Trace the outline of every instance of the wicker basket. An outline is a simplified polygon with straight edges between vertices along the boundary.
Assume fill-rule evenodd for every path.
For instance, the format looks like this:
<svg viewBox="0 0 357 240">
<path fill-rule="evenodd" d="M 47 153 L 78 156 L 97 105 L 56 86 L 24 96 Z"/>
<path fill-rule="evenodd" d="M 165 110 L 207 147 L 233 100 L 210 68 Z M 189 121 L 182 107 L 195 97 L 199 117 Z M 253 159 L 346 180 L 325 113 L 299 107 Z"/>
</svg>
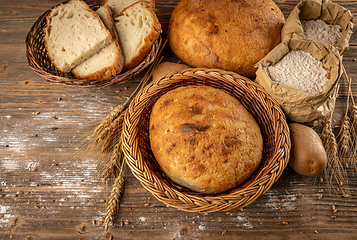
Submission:
<svg viewBox="0 0 357 240">
<path fill-rule="evenodd" d="M 122 135 L 123 149 L 126 161 L 133 174 L 141 183 L 150 192 L 160 201 L 170 206 L 189 212 L 205 212 L 226 211 L 247 206 L 264 193 L 277 181 L 288 163 L 290 151 L 290 133 L 284 114 L 279 106 L 261 87 L 250 80 L 235 73 L 219 70 L 199 68 L 183 70 L 175 74 L 170 74 L 160 80 L 151 83 L 136 96 L 131 103 L 124 118 Z M 263 161 L 258 169 L 246 182 L 227 192 L 215 195 L 206 195 L 192 191 L 177 184 L 169 179 L 160 169 L 151 151 L 149 137 L 149 119 L 152 107 L 159 97 L 169 91 L 178 87 L 189 85 L 208 85 L 222 90 L 237 98 L 247 108 L 257 121 L 261 129 L 264 141 Z"/>
<path fill-rule="evenodd" d="M 50 13 L 51 9 L 49 9 L 39 17 L 30 30 L 26 39 L 26 43 L 27 57 L 30 67 L 46 81 L 52 83 L 80 87 L 104 87 L 116 83 L 124 83 L 138 74 L 154 61 L 158 53 L 161 43 L 161 37 L 155 42 L 151 50 L 139 65 L 134 68 L 110 78 L 106 78 L 90 80 L 83 80 L 77 79 L 72 73 L 63 73 L 57 70 L 48 56 L 45 46 L 43 28 L 45 28 L 47 24 L 46 19 L 47 15 Z M 91 9 L 95 10 L 99 8 L 104 1 L 85 0 Z"/>
</svg>

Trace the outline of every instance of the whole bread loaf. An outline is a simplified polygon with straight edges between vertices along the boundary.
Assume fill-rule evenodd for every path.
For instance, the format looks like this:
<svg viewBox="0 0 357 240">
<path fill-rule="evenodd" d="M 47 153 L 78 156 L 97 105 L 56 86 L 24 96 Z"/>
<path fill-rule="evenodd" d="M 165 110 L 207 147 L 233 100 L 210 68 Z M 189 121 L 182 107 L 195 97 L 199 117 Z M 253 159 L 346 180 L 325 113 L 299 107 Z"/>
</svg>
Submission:
<svg viewBox="0 0 357 240">
<path fill-rule="evenodd" d="M 46 49 L 51 60 L 57 69 L 63 72 L 70 72 L 73 68 L 87 59 L 104 47 L 111 43 L 112 36 L 99 17 L 84 1 L 78 0 L 71 0 L 68 2 L 57 6 L 53 8 L 47 17 L 47 25 L 44 29 L 44 38 Z"/>
<path fill-rule="evenodd" d="M 139 1 L 126 8 L 119 14 L 114 16 L 115 25 L 119 38 L 119 43 L 122 48 L 124 56 L 124 61 L 123 72 L 128 70 L 138 65 L 143 58 L 147 55 L 155 41 L 158 39 L 161 33 L 161 25 L 151 5 L 146 1 Z"/>
<path fill-rule="evenodd" d="M 219 68 L 236 72 L 247 77 L 254 77 L 257 69 L 254 65 L 273 49 L 276 45 L 280 43 L 280 35 L 281 29 L 285 21 L 283 14 L 273 0 L 251 0 L 247 1 L 217 0 L 181 0 L 175 8 L 171 16 L 168 31 L 169 44 L 174 53 L 184 62 L 193 67 Z"/>
<path fill-rule="evenodd" d="M 177 88 L 166 93 L 154 104 L 150 118 L 149 133 L 151 148 L 156 160 L 165 174 L 175 182 L 194 191 L 206 194 L 213 194 L 226 191 L 244 182 L 257 168 L 261 163 L 263 147 L 263 140 L 259 126 L 254 118 L 236 98 L 221 90 L 206 86 L 188 86 Z"/>
<path fill-rule="evenodd" d="M 120 14 L 124 9 L 137 2 L 139 1 L 137 0 L 106 0 L 104 4 L 109 6 L 112 10 L 114 15 Z M 150 4 L 153 9 L 155 9 L 155 0 L 144 0 L 146 1 Z"/>
<path fill-rule="evenodd" d="M 97 79 L 115 76 L 120 73 L 123 67 L 124 61 L 123 53 L 119 44 L 119 41 L 112 17 L 112 13 L 110 7 L 106 5 L 103 5 L 96 11 L 106 27 L 110 32 L 112 36 L 112 40 L 110 44 L 100 50 L 94 55 L 75 67 L 72 72 L 76 78 L 81 79 Z"/>
</svg>

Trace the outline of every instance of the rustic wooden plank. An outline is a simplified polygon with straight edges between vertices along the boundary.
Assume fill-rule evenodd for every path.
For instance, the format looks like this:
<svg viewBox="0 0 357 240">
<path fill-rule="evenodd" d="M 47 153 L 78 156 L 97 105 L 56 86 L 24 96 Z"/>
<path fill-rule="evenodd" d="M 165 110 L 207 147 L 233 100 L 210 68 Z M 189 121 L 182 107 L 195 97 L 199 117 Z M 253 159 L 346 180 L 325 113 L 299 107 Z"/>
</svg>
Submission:
<svg viewBox="0 0 357 240">
<path fill-rule="evenodd" d="M 51 84 L 44 81 L 29 68 L 26 58 L 25 38 L 31 26 L 45 10 L 63 1 L 53 0 L 44 1 L 4 0 L 0 2 L 0 175 L 0 239 L 108 239 L 112 236 L 116 239 L 252 239 L 260 238 L 269 239 L 299 239 L 303 238 L 320 239 L 352 239 L 356 236 L 357 206 L 355 198 L 341 198 L 341 194 L 333 192 L 329 195 L 329 189 L 325 182 L 320 183 L 320 178 L 309 178 L 298 175 L 288 167 L 279 180 L 267 193 L 242 210 L 237 209 L 226 213 L 215 213 L 205 214 L 184 212 L 171 207 L 167 207 L 152 196 L 127 169 L 127 180 L 121 206 L 109 231 L 104 233 L 103 219 L 110 185 L 106 187 L 97 178 L 96 155 L 84 155 L 88 142 L 84 141 L 92 132 L 95 126 L 115 107 L 126 100 L 134 90 L 143 74 L 125 84 L 96 89 L 81 89 Z M 351 47 L 344 56 L 343 63 L 353 82 L 352 89 L 357 95 L 357 61 L 353 61 L 357 56 L 357 37 L 355 33 L 350 40 Z M 172 11 L 177 1 L 156 1 L 157 7 L 156 11 L 165 32 Z M 336 127 L 344 111 L 347 87 L 342 77 L 340 81 L 341 86 L 334 119 Z M 276 1 L 286 18 L 298 1 L 294 0 L 288 1 Z M 344 6 L 357 16 L 356 0 L 335 1 Z M 351 195 L 356 196 L 357 184 L 352 171 L 349 171 Z M 166 61 L 174 61 L 178 59 L 166 48 L 164 53 Z M 338 211 L 333 213 L 332 206 Z"/>
</svg>

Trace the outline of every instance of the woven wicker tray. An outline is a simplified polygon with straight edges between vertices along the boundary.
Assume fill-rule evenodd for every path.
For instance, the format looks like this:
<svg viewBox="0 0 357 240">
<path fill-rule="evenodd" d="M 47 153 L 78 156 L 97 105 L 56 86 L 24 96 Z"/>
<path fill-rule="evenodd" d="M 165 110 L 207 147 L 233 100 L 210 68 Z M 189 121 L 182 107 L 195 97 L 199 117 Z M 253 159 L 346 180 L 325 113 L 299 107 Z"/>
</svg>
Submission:
<svg viewBox="0 0 357 240">
<path fill-rule="evenodd" d="M 247 206 L 264 193 L 277 181 L 288 163 L 290 151 L 290 132 L 283 112 L 278 104 L 261 87 L 250 80 L 237 74 L 220 70 L 204 69 L 193 69 L 183 70 L 175 74 L 170 74 L 160 80 L 151 83 L 136 96 L 131 103 L 124 118 L 122 136 L 123 150 L 127 163 L 133 174 L 141 183 L 150 192 L 160 201 L 167 205 L 189 212 L 205 212 L 226 211 Z M 222 90 L 237 98 L 250 112 L 255 118 L 260 126 L 264 141 L 264 147 L 262 164 L 246 182 L 227 192 L 215 195 L 206 195 L 194 192 L 177 184 L 164 175 L 157 163 L 151 151 L 149 137 L 149 119 L 152 107 L 159 97 L 169 91 L 178 87 L 189 85 L 208 85 Z"/>
<path fill-rule="evenodd" d="M 47 27 L 46 18 L 49 13 L 50 13 L 51 9 L 49 9 L 40 16 L 31 28 L 27 36 L 26 41 L 27 59 L 30 67 L 46 81 L 54 84 L 67 85 L 77 87 L 85 87 L 89 88 L 100 87 L 105 87 L 115 83 L 121 84 L 126 82 L 137 75 L 153 62 L 157 55 L 161 44 L 161 37 L 155 42 L 151 50 L 139 65 L 134 68 L 113 77 L 107 78 L 88 80 L 83 80 L 77 79 L 72 73 L 63 73 L 57 70 L 48 56 L 45 46 L 43 28 Z M 91 9 L 95 10 L 99 8 L 104 1 L 85 0 Z"/>
</svg>

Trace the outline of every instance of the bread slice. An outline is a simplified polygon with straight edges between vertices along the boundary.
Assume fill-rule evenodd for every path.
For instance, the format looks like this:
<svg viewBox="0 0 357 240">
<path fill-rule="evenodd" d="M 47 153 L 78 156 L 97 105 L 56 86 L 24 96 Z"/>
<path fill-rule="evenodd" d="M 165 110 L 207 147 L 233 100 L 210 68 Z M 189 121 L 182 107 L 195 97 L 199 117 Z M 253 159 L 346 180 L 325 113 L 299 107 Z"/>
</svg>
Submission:
<svg viewBox="0 0 357 240">
<path fill-rule="evenodd" d="M 79 65 L 75 67 L 72 71 L 76 78 L 81 79 L 85 79 L 89 80 L 110 77 L 114 76 L 120 73 L 123 67 L 124 59 L 122 51 L 118 41 L 119 41 L 117 33 L 115 29 L 112 17 L 112 13 L 110 7 L 106 5 L 103 5 L 96 11 L 106 27 L 110 32 L 113 38 L 111 43 L 107 46 L 103 48 L 98 52 L 88 59 Z"/>
<path fill-rule="evenodd" d="M 133 4 L 139 1 L 137 0 L 106 0 L 105 3 L 106 4 L 112 9 L 113 13 L 114 16 L 121 13 L 124 9 Z M 144 0 L 151 4 L 150 5 L 154 10 L 155 8 L 155 0 Z"/>
<path fill-rule="evenodd" d="M 74 67 L 82 62 L 110 43 L 112 38 L 110 33 L 98 16 L 83 0 L 71 0 L 53 8 L 47 17 L 47 25 L 44 29 L 44 38 L 46 49 L 51 60 L 57 69 L 63 72 L 70 72 Z"/>
<path fill-rule="evenodd" d="M 124 56 L 124 62 L 123 71 L 126 71 L 138 65 L 143 58 L 147 55 L 155 41 L 159 38 L 161 31 L 161 25 L 150 4 L 146 1 L 140 1 L 133 4 L 126 8 L 119 14 L 114 16 L 114 23 L 119 36 L 119 43 L 122 48 Z"/>
</svg>

